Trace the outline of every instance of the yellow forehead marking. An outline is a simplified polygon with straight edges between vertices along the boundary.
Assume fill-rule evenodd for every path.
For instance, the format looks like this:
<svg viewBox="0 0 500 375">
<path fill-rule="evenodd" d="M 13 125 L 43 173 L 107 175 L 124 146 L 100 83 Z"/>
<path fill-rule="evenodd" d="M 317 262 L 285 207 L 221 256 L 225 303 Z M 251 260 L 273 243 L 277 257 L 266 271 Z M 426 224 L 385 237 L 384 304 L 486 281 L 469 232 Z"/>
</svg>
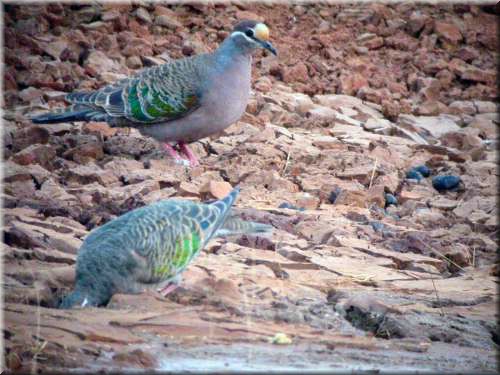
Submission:
<svg viewBox="0 0 500 375">
<path fill-rule="evenodd" d="M 269 31 L 268 27 L 264 24 L 262 23 L 258 23 L 255 27 L 254 31 L 257 38 L 261 40 L 266 41 L 269 39 Z"/>
</svg>

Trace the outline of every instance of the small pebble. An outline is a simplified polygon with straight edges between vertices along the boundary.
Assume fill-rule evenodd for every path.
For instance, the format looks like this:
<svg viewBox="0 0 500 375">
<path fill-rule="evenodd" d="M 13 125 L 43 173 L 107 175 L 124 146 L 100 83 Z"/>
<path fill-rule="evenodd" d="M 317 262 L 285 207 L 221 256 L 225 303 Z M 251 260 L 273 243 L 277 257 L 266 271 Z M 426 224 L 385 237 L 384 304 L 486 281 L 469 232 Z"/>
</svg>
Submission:
<svg viewBox="0 0 500 375">
<path fill-rule="evenodd" d="M 457 188 L 461 182 L 461 178 L 459 176 L 449 175 L 442 175 L 438 176 L 435 176 L 432 180 L 432 184 L 435 189 L 439 191 L 453 190 Z"/>
<path fill-rule="evenodd" d="M 389 193 L 385 193 L 385 205 L 386 207 L 390 205 L 397 205 L 398 203 L 397 199 L 394 195 Z"/>
<path fill-rule="evenodd" d="M 394 206 L 389 206 L 385 209 L 385 213 L 387 217 L 391 217 L 393 220 L 397 221 L 401 219 L 401 218 L 398 213 L 398 208 Z"/>
<path fill-rule="evenodd" d="M 283 208 L 296 210 L 300 211 L 304 211 L 306 210 L 302 207 L 298 207 L 287 202 L 283 202 L 277 207 L 279 208 Z"/>
<path fill-rule="evenodd" d="M 371 225 L 375 232 L 381 232 L 385 229 L 385 225 L 382 223 L 378 221 L 370 221 L 370 225 Z"/>
<path fill-rule="evenodd" d="M 380 221 L 370 221 L 369 223 L 375 232 L 381 234 L 383 238 L 390 238 L 394 237 L 394 235 L 390 229 Z"/>
<path fill-rule="evenodd" d="M 292 343 L 292 340 L 284 333 L 276 333 L 274 337 L 270 338 L 269 337 L 269 342 L 273 344 L 282 345 L 287 345 Z"/>
<path fill-rule="evenodd" d="M 413 168 L 407 172 L 406 177 L 408 179 L 414 179 L 418 181 L 422 180 L 423 178 L 422 174 L 420 172 Z"/>
<path fill-rule="evenodd" d="M 427 166 L 423 165 L 420 165 L 415 167 L 411 169 L 413 169 L 420 173 L 423 177 L 429 177 L 431 172 L 431 171 Z"/>
<path fill-rule="evenodd" d="M 341 190 L 339 187 L 336 187 L 330 194 L 330 195 L 328 199 L 331 204 L 334 204 L 339 194 L 340 194 Z"/>
</svg>

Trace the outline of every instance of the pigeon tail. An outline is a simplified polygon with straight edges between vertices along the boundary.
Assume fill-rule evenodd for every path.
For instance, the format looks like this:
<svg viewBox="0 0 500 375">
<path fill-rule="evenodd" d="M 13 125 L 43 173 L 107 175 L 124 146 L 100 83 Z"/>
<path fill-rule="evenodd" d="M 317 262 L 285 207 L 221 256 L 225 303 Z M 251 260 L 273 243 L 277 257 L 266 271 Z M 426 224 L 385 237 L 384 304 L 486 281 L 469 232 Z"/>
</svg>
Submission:
<svg viewBox="0 0 500 375">
<path fill-rule="evenodd" d="M 221 212 L 222 213 L 226 215 L 229 213 L 229 208 L 232 206 L 236 199 L 240 191 L 240 190 L 239 186 L 236 186 L 227 196 L 220 200 L 210 203 L 211 204 L 217 207 Z"/>
<path fill-rule="evenodd" d="M 106 121 L 106 115 L 91 108 L 79 106 L 79 107 L 74 106 L 68 107 L 66 111 L 60 112 L 51 112 L 42 114 L 31 118 L 31 121 L 36 124 L 52 124 L 64 122 L 83 121 L 87 122 L 90 121 Z"/>
<path fill-rule="evenodd" d="M 212 238 L 212 235 L 216 234 L 220 227 L 224 224 L 228 217 L 230 212 L 231 212 L 230 208 L 234 203 L 241 189 L 237 186 L 225 197 L 210 204 L 210 205 L 214 206 L 219 210 L 220 214 L 213 228 L 211 233 L 207 238 Z"/>
</svg>

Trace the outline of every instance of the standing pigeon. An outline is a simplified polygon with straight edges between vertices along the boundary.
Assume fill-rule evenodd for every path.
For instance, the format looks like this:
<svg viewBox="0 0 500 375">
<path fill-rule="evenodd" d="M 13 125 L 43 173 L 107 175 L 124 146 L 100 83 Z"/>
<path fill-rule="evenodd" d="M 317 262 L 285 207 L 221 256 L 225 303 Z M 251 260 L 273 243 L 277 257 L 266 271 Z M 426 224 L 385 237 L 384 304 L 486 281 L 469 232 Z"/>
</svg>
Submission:
<svg viewBox="0 0 500 375">
<path fill-rule="evenodd" d="M 180 59 L 143 70 L 136 75 L 106 86 L 94 92 L 70 93 L 65 98 L 72 105 L 60 111 L 40 115 L 32 118 L 33 122 L 38 124 L 74 121 L 105 121 L 111 126 L 135 127 L 143 134 L 154 138 L 161 142 L 168 153 L 178 161 L 183 161 L 172 145 L 178 145 L 179 149 L 188 159 L 191 166 L 199 164 L 196 157 L 187 144 L 221 131 L 240 119 L 245 110 L 250 93 L 252 53 L 259 47 L 268 50 L 276 56 L 276 51 L 269 41 L 269 29 L 265 24 L 250 20 L 246 20 L 237 24 L 231 33 L 223 42 L 215 52 Z"/>
<path fill-rule="evenodd" d="M 230 210 L 239 192 L 239 188 L 235 188 L 223 199 L 209 204 L 197 203 L 186 200 L 173 199 L 165 200 L 133 210 L 92 231 L 85 239 L 78 253 L 76 268 L 75 290 L 62 300 L 60 307 L 65 308 L 106 305 L 114 293 L 139 293 L 152 287 L 158 288 L 165 295 L 177 287 L 180 280 L 180 275 L 225 222 L 229 215 Z"/>
</svg>

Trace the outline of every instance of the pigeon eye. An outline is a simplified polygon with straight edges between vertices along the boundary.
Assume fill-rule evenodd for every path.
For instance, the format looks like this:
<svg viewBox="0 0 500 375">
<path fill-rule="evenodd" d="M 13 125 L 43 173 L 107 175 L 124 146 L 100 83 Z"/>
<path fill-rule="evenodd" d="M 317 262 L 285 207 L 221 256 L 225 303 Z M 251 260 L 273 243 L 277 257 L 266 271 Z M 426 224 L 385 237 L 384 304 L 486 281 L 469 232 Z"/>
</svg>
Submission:
<svg viewBox="0 0 500 375">
<path fill-rule="evenodd" d="M 253 37 L 254 35 L 254 33 L 252 29 L 248 29 L 245 31 L 245 35 L 249 37 Z"/>
</svg>

